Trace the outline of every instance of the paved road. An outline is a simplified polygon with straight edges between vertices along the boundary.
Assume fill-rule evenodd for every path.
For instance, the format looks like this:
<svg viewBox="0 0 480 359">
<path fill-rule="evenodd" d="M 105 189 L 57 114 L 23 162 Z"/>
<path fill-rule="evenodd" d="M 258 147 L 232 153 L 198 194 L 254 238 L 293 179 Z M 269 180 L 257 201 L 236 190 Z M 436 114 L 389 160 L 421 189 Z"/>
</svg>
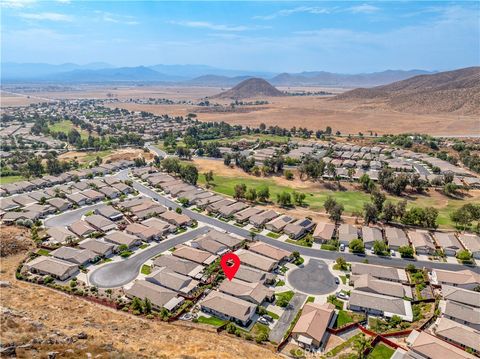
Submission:
<svg viewBox="0 0 480 359">
<path fill-rule="evenodd" d="M 430 175 L 430 172 L 422 165 L 413 162 L 412 164 L 416 170 L 420 175 L 426 176 Z"/>
<path fill-rule="evenodd" d="M 148 149 L 153 152 L 157 154 L 160 158 L 164 158 L 168 157 L 168 155 L 165 151 L 161 150 L 157 147 L 151 144 L 152 143 L 149 143 L 145 144 Z"/>
<path fill-rule="evenodd" d="M 329 270 L 327 265 L 324 261 L 317 259 L 311 259 L 308 264 L 302 267 L 296 268 L 287 272 L 287 277 L 288 283 L 296 289 L 304 293 L 318 295 L 330 293 L 336 290 L 338 286 L 335 282 L 335 278 Z"/>
<path fill-rule="evenodd" d="M 111 288 L 123 286 L 135 279 L 138 275 L 141 267 L 147 260 L 171 248 L 172 247 L 193 239 L 205 233 L 210 229 L 207 227 L 201 227 L 194 230 L 173 238 L 164 241 L 153 247 L 147 249 L 136 255 L 124 260 L 107 264 L 93 271 L 89 276 L 89 280 L 90 284 L 103 288 Z"/>
<path fill-rule="evenodd" d="M 272 329 L 269 335 L 269 339 L 274 342 L 279 343 L 281 342 L 283 338 L 291 323 L 304 303 L 307 297 L 306 295 L 297 292 L 292 298 L 287 309 L 283 313 L 280 317 L 275 325 Z"/>
<path fill-rule="evenodd" d="M 46 219 L 44 223 L 45 227 L 54 227 L 59 226 L 63 227 L 71 224 L 80 219 L 86 212 L 105 206 L 105 203 L 101 202 L 96 204 L 80 208 L 75 210 L 69 211 L 53 217 Z"/>
<path fill-rule="evenodd" d="M 299 246 L 261 235 L 256 234 L 255 239 L 256 239 L 282 249 L 290 251 L 297 251 L 302 255 L 309 256 L 315 258 L 334 260 L 339 257 L 343 257 L 350 262 L 364 262 L 366 258 L 370 264 L 383 265 L 393 267 L 404 268 L 409 264 L 414 264 L 418 267 L 435 268 L 456 271 L 468 269 L 480 274 L 480 267 L 468 267 L 463 265 L 450 263 L 439 263 L 419 260 L 415 261 L 398 258 L 371 256 L 364 256 L 348 253 L 342 253 Z M 247 230 L 191 210 L 183 208 L 183 213 L 196 220 L 222 229 L 228 232 L 236 234 L 250 239 L 250 232 Z M 163 196 L 134 180 L 133 187 L 141 193 L 156 199 L 162 204 L 168 207 L 175 208 L 180 207 L 179 204 Z"/>
</svg>

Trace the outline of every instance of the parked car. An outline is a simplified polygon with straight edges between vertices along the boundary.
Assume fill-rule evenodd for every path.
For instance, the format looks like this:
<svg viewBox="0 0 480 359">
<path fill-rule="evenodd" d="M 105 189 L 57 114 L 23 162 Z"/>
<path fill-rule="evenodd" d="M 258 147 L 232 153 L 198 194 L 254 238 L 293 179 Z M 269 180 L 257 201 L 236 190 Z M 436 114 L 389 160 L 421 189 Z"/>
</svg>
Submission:
<svg viewBox="0 0 480 359">
<path fill-rule="evenodd" d="M 261 317 L 258 319 L 258 322 L 265 325 L 269 325 L 269 323 L 265 318 Z"/>
<path fill-rule="evenodd" d="M 341 252 L 345 251 L 345 246 L 342 242 L 342 244 L 340 244 L 340 251 L 343 251 Z"/>
<path fill-rule="evenodd" d="M 269 315 L 263 315 L 262 319 L 263 318 L 269 322 L 273 322 L 273 318 Z"/>
<path fill-rule="evenodd" d="M 396 257 L 394 256 L 396 255 L 394 250 L 390 250 L 390 254 L 392 257 Z"/>
<path fill-rule="evenodd" d="M 348 300 L 349 298 L 349 296 L 343 292 L 340 292 L 336 293 L 336 296 L 341 299 Z"/>
<path fill-rule="evenodd" d="M 335 284 L 338 284 L 336 285 L 340 284 L 339 278 L 337 277 L 335 277 Z"/>
</svg>

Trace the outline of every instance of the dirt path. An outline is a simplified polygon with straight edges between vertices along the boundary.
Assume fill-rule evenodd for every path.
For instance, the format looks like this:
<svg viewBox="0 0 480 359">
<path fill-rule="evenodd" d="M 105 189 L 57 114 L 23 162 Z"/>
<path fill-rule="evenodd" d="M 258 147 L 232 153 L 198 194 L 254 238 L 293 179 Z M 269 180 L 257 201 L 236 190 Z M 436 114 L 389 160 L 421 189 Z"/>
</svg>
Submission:
<svg viewBox="0 0 480 359">
<path fill-rule="evenodd" d="M 2 343 L 32 344 L 25 349 L 17 349 L 17 356 L 26 358 L 35 357 L 46 357 L 46 352 L 57 351 L 61 357 L 74 358 L 87 357 L 89 352 L 92 357 L 109 358 L 116 354 L 120 357 L 136 358 L 141 357 L 154 358 L 257 358 L 274 358 L 274 354 L 264 347 L 229 336 L 216 334 L 210 326 L 204 328 L 145 320 L 40 286 L 14 280 L 15 267 L 27 252 L 24 251 L 1 259 L 0 280 L 10 282 L 9 286 L 1 289 L 1 311 Z M 77 335 L 82 332 L 86 334 L 87 339 L 78 339 Z M 7 228 L 2 228 L 1 239 L 4 239 Z"/>
</svg>

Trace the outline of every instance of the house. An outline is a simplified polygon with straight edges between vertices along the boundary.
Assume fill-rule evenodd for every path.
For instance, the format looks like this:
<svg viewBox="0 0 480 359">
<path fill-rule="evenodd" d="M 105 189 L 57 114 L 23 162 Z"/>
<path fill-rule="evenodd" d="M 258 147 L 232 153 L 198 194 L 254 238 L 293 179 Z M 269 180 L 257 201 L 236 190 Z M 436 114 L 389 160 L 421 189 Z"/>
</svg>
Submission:
<svg viewBox="0 0 480 359">
<path fill-rule="evenodd" d="M 295 221 L 295 218 L 287 215 L 283 215 L 279 217 L 272 220 L 265 224 L 265 228 L 271 231 L 276 233 L 281 232 L 286 225 Z"/>
<path fill-rule="evenodd" d="M 248 205 L 242 202 L 236 202 L 236 203 L 219 208 L 218 212 L 222 218 L 228 218 L 232 217 L 235 213 L 249 207 Z"/>
<path fill-rule="evenodd" d="M 215 259 L 218 257 L 208 252 L 184 245 L 180 245 L 172 254 L 177 257 L 189 260 L 199 264 L 203 264 L 208 265 L 215 261 Z"/>
<path fill-rule="evenodd" d="M 125 245 L 129 248 L 131 248 L 137 246 L 141 244 L 141 239 L 136 236 L 128 234 L 124 232 L 117 231 L 113 231 L 104 237 L 104 240 L 119 246 L 124 245 Z"/>
<path fill-rule="evenodd" d="M 123 194 L 125 195 L 129 194 L 133 192 L 133 188 L 123 183 L 114 183 L 111 187 L 119 191 Z"/>
<path fill-rule="evenodd" d="M 431 328 L 430 326 L 430 331 L 438 337 L 453 344 L 472 351 L 478 355 L 480 352 L 480 332 L 474 329 L 456 322 L 444 317 L 439 317 Z"/>
<path fill-rule="evenodd" d="M 436 247 L 431 236 L 427 232 L 419 231 L 408 231 L 408 235 L 413 246 L 417 254 L 422 254 L 431 255 L 435 253 Z"/>
<path fill-rule="evenodd" d="M 131 299 L 136 297 L 142 300 L 146 298 L 149 299 L 155 309 L 165 308 L 170 311 L 173 311 L 177 308 L 183 303 L 184 299 L 182 298 L 177 298 L 177 293 L 169 289 L 152 283 L 144 280 L 136 280 L 131 287 L 127 289 L 124 289 L 126 296 Z"/>
<path fill-rule="evenodd" d="M 457 287 L 446 285 L 442 285 L 441 289 L 442 291 L 442 295 L 444 299 L 456 302 L 474 307 L 480 307 L 480 293 L 478 292 L 465 289 Z"/>
<path fill-rule="evenodd" d="M 50 255 L 56 258 L 71 262 L 80 266 L 84 265 L 99 258 L 99 255 L 96 253 L 87 249 L 79 249 L 63 246 L 51 252 L 50 251 Z"/>
<path fill-rule="evenodd" d="M 221 200 L 217 202 L 211 203 L 208 206 L 207 204 L 206 210 L 209 212 L 215 213 L 221 208 L 225 206 L 231 205 L 235 203 L 236 203 L 236 201 L 231 199 L 226 199 L 222 197 L 222 200 Z"/>
<path fill-rule="evenodd" d="M 86 239 L 78 244 L 79 248 L 89 250 L 95 253 L 99 256 L 103 256 L 106 257 L 112 254 L 115 250 L 115 245 L 110 243 L 108 243 L 98 239 Z"/>
<path fill-rule="evenodd" d="M 102 205 L 102 206 L 95 209 L 95 213 L 101 215 L 106 218 L 107 218 L 112 221 L 117 221 L 122 219 L 123 218 L 123 214 L 119 211 L 114 208 L 114 207 L 107 205 Z"/>
<path fill-rule="evenodd" d="M 69 202 L 61 198 L 57 198 L 55 197 L 50 199 L 49 198 L 48 202 L 51 206 L 55 207 L 58 211 L 62 212 L 66 211 L 72 207 L 72 204 Z"/>
<path fill-rule="evenodd" d="M 378 279 L 389 281 L 398 282 L 408 284 L 409 282 L 405 270 L 396 268 L 377 265 L 373 265 L 361 263 L 352 263 L 351 269 L 352 275 L 356 275 L 369 274 L 374 277 Z"/>
<path fill-rule="evenodd" d="M 469 250 L 472 254 L 474 258 L 479 259 L 480 259 L 480 238 L 478 235 L 470 234 L 461 234 L 460 236 L 460 240 L 463 244 L 465 248 Z"/>
<path fill-rule="evenodd" d="M 292 223 L 287 224 L 283 229 L 283 232 L 293 239 L 298 239 L 300 238 L 312 230 L 315 224 L 309 219 L 307 218 L 302 218 L 304 219 L 299 219 Z"/>
<path fill-rule="evenodd" d="M 252 216 L 262 213 L 264 210 L 260 208 L 256 207 L 249 207 L 245 209 L 238 212 L 234 214 L 234 219 L 239 223 L 243 223 L 245 222 Z"/>
<path fill-rule="evenodd" d="M 19 223 L 20 220 L 27 221 L 34 221 L 40 218 L 41 217 L 40 213 L 32 211 L 29 211 L 25 212 L 7 212 L 3 215 L 2 220 L 4 224 L 8 224 Z"/>
<path fill-rule="evenodd" d="M 25 208 L 25 210 L 34 212 L 38 212 L 42 218 L 43 218 L 50 214 L 54 214 L 56 211 L 57 210 L 53 207 L 49 205 L 32 204 L 32 205 L 29 206 Z"/>
<path fill-rule="evenodd" d="M 330 303 L 321 304 L 315 303 L 306 303 L 303 308 L 300 316 L 291 333 L 293 338 L 297 342 L 304 348 L 310 348 L 314 349 L 319 348 L 325 345 L 328 339 L 327 329 L 333 326 L 335 317 L 335 306 Z"/>
<path fill-rule="evenodd" d="M 146 281 L 159 285 L 177 292 L 182 295 L 189 297 L 193 296 L 195 292 L 198 288 L 199 282 L 196 280 L 190 277 L 176 272 L 167 267 L 162 267 L 157 269 L 148 276 L 146 277 Z"/>
<path fill-rule="evenodd" d="M 256 305 L 241 299 L 216 291 L 212 291 L 199 303 L 202 311 L 213 315 L 222 319 L 232 321 L 244 326 L 246 326 L 251 322 L 256 310 Z"/>
<path fill-rule="evenodd" d="M 476 357 L 453 345 L 424 331 L 413 330 L 409 335 L 406 341 L 410 351 L 407 358 L 413 358 L 424 359 L 437 358 L 460 359 L 475 359 Z"/>
<path fill-rule="evenodd" d="M 68 226 L 68 229 L 75 234 L 80 237 L 84 237 L 89 235 L 95 232 L 95 229 L 82 220 L 77 220 L 79 221 L 74 222 Z"/>
<path fill-rule="evenodd" d="M 266 272 L 269 272 L 275 269 L 279 262 L 275 260 L 244 249 L 238 249 L 235 253 L 240 259 L 242 265 L 244 265 L 259 269 Z"/>
<path fill-rule="evenodd" d="M 364 275 L 352 276 L 350 278 L 350 285 L 354 284 L 353 285 L 355 290 L 385 295 L 393 297 L 402 298 L 413 298 L 411 287 L 407 285 L 396 282 L 386 281 L 378 279 L 369 274 L 362 274 Z"/>
<path fill-rule="evenodd" d="M 145 226 L 154 228 L 163 236 L 167 235 L 167 234 L 175 231 L 176 227 L 161 220 L 157 218 L 153 217 L 152 217 L 141 222 L 141 224 Z"/>
<path fill-rule="evenodd" d="M 194 278 L 200 278 L 204 267 L 201 265 L 192 261 L 171 255 L 163 255 L 154 259 L 153 264 L 153 268 L 159 268 L 166 267 L 175 272 Z"/>
<path fill-rule="evenodd" d="M 450 256 L 455 256 L 458 251 L 463 249 L 463 247 L 458 239 L 454 233 L 446 233 L 438 231 L 433 234 L 436 242 L 439 246 L 443 248 L 445 255 Z"/>
<path fill-rule="evenodd" d="M 382 232 L 379 228 L 373 227 L 363 226 L 362 229 L 362 237 L 364 245 L 366 249 L 372 249 L 374 244 L 376 241 L 381 242 L 383 242 L 383 237 Z"/>
<path fill-rule="evenodd" d="M 318 222 L 313 233 L 313 239 L 317 242 L 324 243 L 332 239 L 335 233 L 335 225 L 332 223 L 322 222 Z"/>
<path fill-rule="evenodd" d="M 233 236 L 226 233 L 221 232 L 214 229 L 210 229 L 205 235 L 204 238 L 207 238 L 213 240 L 222 244 L 226 246 L 231 249 L 236 249 L 240 247 L 244 240 Z"/>
<path fill-rule="evenodd" d="M 19 195 L 11 197 L 12 201 L 24 207 L 28 206 L 37 202 L 37 200 L 25 194 L 23 195 Z"/>
<path fill-rule="evenodd" d="M 399 251 L 398 250 L 399 248 L 405 246 L 409 246 L 409 242 L 407 237 L 405 233 L 402 229 L 394 227 L 386 226 L 385 229 L 385 237 L 388 243 L 390 249 Z"/>
<path fill-rule="evenodd" d="M 259 283 L 265 284 L 266 282 L 270 283 L 274 281 L 274 275 L 251 267 L 245 266 L 240 266 L 236 273 L 235 278 L 244 281 L 252 283 L 261 282 Z"/>
<path fill-rule="evenodd" d="M 95 202 L 103 200 L 106 196 L 102 193 L 92 189 L 88 189 L 80 193 L 82 194 L 88 198 L 89 198 L 91 202 Z"/>
<path fill-rule="evenodd" d="M 211 253 L 216 255 L 220 255 L 228 251 L 229 249 L 227 246 L 210 238 L 201 237 L 196 239 L 191 242 L 191 246 L 194 248 L 197 248 Z"/>
<path fill-rule="evenodd" d="M 166 210 L 166 208 L 150 200 L 149 201 L 145 201 L 141 204 L 138 205 L 131 208 L 130 209 L 131 214 L 142 220 L 148 218 L 164 213 Z"/>
<path fill-rule="evenodd" d="M 74 194 L 70 194 L 67 198 L 69 201 L 78 206 L 83 206 L 88 204 L 92 202 L 91 201 L 90 198 L 87 197 L 80 193 L 72 193 Z"/>
<path fill-rule="evenodd" d="M 69 278 L 75 274 L 78 270 L 78 265 L 57 258 L 42 256 L 40 256 L 24 264 L 24 268 L 29 271 L 33 273 L 37 273 L 43 275 L 49 275 L 59 280 L 63 281 Z"/>
<path fill-rule="evenodd" d="M 263 242 L 258 241 L 253 243 L 249 245 L 248 250 L 267 257 L 279 262 L 290 259 L 292 252 L 287 251 L 270 245 Z"/>
<path fill-rule="evenodd" d="M 172 211 L 166 211 L 160 214 L 159 213 L 159 217 L 165 221 L 174 225 L 178 227 L 184 227 L 192 224 L 192 219 L 186 215 L 177 213 L 178 212 Z"/>
<path fill-rule="evenodd" d="M 259 305 L 266 301 L 273 302 L 274 298 L 274 291 L 268 288 L 261 283 L 255 283 L 247 282 L 234 278 L 231 280 L 226 280 L 222 282 L 218 289 L 220 292 L 231 295 L 237 298 Z"/>
<path fill-rule="evenodd" d="M 76 235 L 67 229 L 63 227 L 51 227 L 46 230 L 47 235 L 49 236 L 49 240 L 54 242 L 61 243 L 67 243 L 67 242 L 75 240 L 77 238 Z"/>
<path fill-rule="evenodd" d="M 338 238 L 340 243 L 345 245 L 348 246 L 350 242 L 359 238 L 358 233 L 358 229 L 354 226 L 353 225 L 344 223 L 339 226 L 338 233 Z"/>
<path fill-rule="evenodd" d="M 18 209 L 21 207 L 18 203 L 14 202 L 11 198 L 2 198 L 0 201 L 0 209 L 4 211 L 10 211 Z"/>
<path fill-rule="evenodd" d="M 411 303 L 403 299 L 380 294 L 356 290 L 352 290 L 350 295 L 349 304 L 350 310 L 363 312 L 368 314 L 390 318 L 396 315 L 406 321 L 411 322 L 413 321 L 413 315 Z"/>
<path fill-rule="evenodd" d="M 93 215 L 86 216 L 84 220 L 92 227 L 96 230 L 103 232 L 107 232 L 114 229 L 117 229 L 117 226 L 114 222 L 107 218 L 103 216 L 97 214 L 93 214 Z"/>
<path fill-rule="evenodd" d="M 104 186 L 106 187 L 99 188 L 99 190 L 98 191 L 103 194 L 107 197 L 111 199 L 117 198 L 121 195 L 121 191 L 113 187 L 109 186 Z"/>
<path fill-rule="evenodd" d="M 197 207 L 201 209 L 205 209 L 207 207 L 211 204 L 223 200 L 223 197 L 219 195 L 213 195 L 206 198 L 201 198 L 193 200 L 193 202 Z"/>
<path fill-rule="evenodd" d="M 473 307 L 460 303 L 448 300 L 441 300 L 439 304 L 439 308 L 444 317 L 448 318 L 459 323 L 470 327 L 476 330 L 480 330 L 480 308 Z"/>
<path fill-rule="evenodd" d="M 479 274 L 467 269 L 459 271 L 452 271 L 436 269 L 433 269 L 429 274 L 431 284 L 438 286 L 443 285 L 448 285 L 465 289 L 472 290 L 479 286 L 480 286 L 480 274 Z"/>
<path fill-rule="evenodd" d="M 162 231 L 154 227 L 150 227 L 137 223 L 133 223 L 126 226 L 125 231 L 127 233 L 138 237 L 145 241 L 157 240 L 158 239 L 162 236 Z"/>
<path fill-rule="evenodd" d="M 264 226 L 265 224 L 266 223 L 272 220 L 277 217 L 278 217 L 278 213 L 272 210 L 268 210 L 259 214 L 251 216 L 249 219 L 249 223 L 256 227 L 256 228 L 260 228 Z"/>
</svg>

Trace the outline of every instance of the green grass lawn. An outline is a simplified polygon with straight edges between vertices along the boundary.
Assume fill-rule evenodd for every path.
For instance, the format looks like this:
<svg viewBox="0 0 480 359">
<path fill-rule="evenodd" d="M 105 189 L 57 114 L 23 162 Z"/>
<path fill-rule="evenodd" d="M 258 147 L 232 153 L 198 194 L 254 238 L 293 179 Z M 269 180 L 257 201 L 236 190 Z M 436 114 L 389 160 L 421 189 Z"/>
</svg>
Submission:
<svg viewBox="0 0 480 359">
<path fill-rule="evenodd" d="M 199 316 L 198 319 L 198 323 L 208 324 L 214 326 L 218 327 L 224 324 L 226 322 L 216 317 L 209 317 Z"/>
<path fill-rule="evenodd" d="M 338 328 L 342 327 L 347 324 L 351 323 L 354 321 L 352 317 L 349 314 L 349 313 L 343 310 L 339 310 L 336 322 L 336 327 Z"/>
<path fill-rule="evenodd" d="M 141 269 L 141 273 L 145 275 L 147 275 L 151 274 L 151 266 L 147 265 L 142 265 Z"/>
<path fill-rule="evenodd" d="M 269 311 L 267 311 L 267 314 L 274 319 L 274 320 L 279 319 L 280 316 L 273 312 Z"/>
<path fill-rule="evenodd" d="M 12 176 L 6 176 L 0 177 L 0 184 L 7 184 L 21 181 L 26 179 L 22 176 L 18 175 L 14 175 Z"/>
<path fill-rule="evenodd" d="M 305 239 L 294 240 L 290 239 L 286 239 L 285 242 L 298 245 L 301 246 L 308 247 L 312 247 L 312 243 L 304 240 Z"/>
<path fill-rule="evenodd" d="M 283 298 L 285 298 L 287 302 L 291 302 L 290 301 L 293 297 L 294 296 L 294 292 L 292 291 L 285 291 L 287 292 L 277 293 L 275 295 L 276 299 L 279 300 Z"/>
<path fill-rule="evenodd" d="M 274 239 L 277 239 L 282 235 L 277 233 L 272 232 L 268 232 L 270 233 L 267 233 L 267 236 Z"/>
<path fill-rule="evenodd" d="M 150 244 L 146 243 L 143 244 L 139 246 L 140 249 L 144 249 L 150 246 Z"/>
<path fill-rule="evenodd" d="M 345 276 L 339 276 L 339 277 L 344 285 L 345 284 L 347 283 L 347 277 Z"/>
<path fill-rule="evenodd" d="M 393 355 L 394 351 L 393 349 L 389 347 L 382 343 L 379 343 L 379 344 L 375 346 L 373 350 L 370 353 L 367 358 L 370 359 L 388 359 Z"/>
<path fill-rule="evenodd" d="M 284 286 L 285 284 L 286 283 L 282 280 L 280 280 L 274 285 L 277 287 Z"/>
<path fill-rule="evenodd" d="M 315 299 L 315 297 L 311 296 L 308 297 L 306 302 L 309 303 L 313 303 Z"/>
<path fill-rule="evenodd" d="M 45 249 L 41 248 L 42 249 L 38 249 L 36 253 L 40 255 L 46 256 L 50 256 L 50 251 L 49 251 Z"/>
<path fill-rule="evenodd" d="M 309 189 L 295 188 L 279 185 L 271 178 L 261 178 L 247 175 L 243 178 L 224 176 L 214 174 L 214 185 L 210 190 L 233 197 L 235 184 L 244 183 L 249 188 L 257 188 L 261 186 L 268 186 L 270 193 L 270 200 L 275 202 L 278 194 L 284 191 L 291 193 L 295 190 L 306 194 L 305 202 L 312 211 L 324 211 L 323 205 L 326 199 L 330 196 L 334 197 L 337 201 L 344 206 L 345 214 L 349 215 L 354 212 L 363 211 L 363 207 L 365 203 L 370 203 L 370 194 L 359 191 L 334 191 L 326 189 L 314 190 L 309 191 Z M 439 210 L 438 223 L 440 227 L 448 227 L 452 228 L 454 225 L 450 218 L 450 214 L 456 209 L 467 203 L 474 203 L 479 198 L 466 198 L 465 200 L 445 199 L 437 197 L 431 197 L 426 196 L 418 196 L 413 200 L 408 200 L 408 207 L 416 206 L 423 207 L 433 206 Z M 387 195 L 387 199 L 395 203 L 404 198 Z M 200 175 L 198 183 L 205 186 L 205 179 Z"/>
<path fill-rule="evenodd" d="M 114 260 L 110 258 L 104 258 L 101 262 L 102 263 L 106 263 L 111 262 Z"/>
<path fill-rule="evenodd" d="M 80 134 L 82 139 L 87 139 L 89 134 L 88 133 L 88 132 L 78 127 L 74 126 L 72 122 L 69 120 L 63 120 L 50 125 L 49 124 L 49 128 L 51 132 L 63 132 L 68 135 L 69 131 L 73 129 L 74 127 Z"/>
</svg>

